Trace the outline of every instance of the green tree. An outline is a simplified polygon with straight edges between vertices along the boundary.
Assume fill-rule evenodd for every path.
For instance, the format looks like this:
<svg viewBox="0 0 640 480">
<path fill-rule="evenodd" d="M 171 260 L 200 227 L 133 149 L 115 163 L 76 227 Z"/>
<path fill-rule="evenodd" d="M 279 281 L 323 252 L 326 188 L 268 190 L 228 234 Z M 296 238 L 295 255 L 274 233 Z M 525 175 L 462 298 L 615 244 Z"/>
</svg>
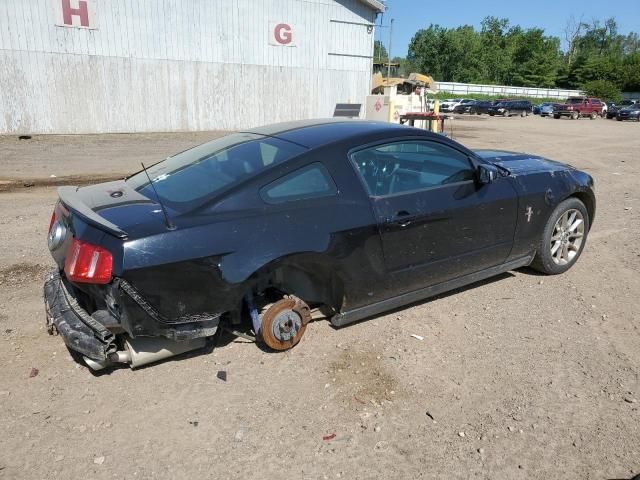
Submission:
<svg viewBox="0 0 640 480">
<path fill-rule="evenodd" d="M 622 83 L 623 91 L 640 92 L 640 51 L 636 51 L 625 58 L 623 62 Z"/>
<path fill-rule="evenodd" d="M 375 62 L 384 62 L 388 61 L 388 53 L 383 43 L 379 40 L 374 40 L 374 53 L 373 57 Z"/>
<path fill-rule="evenodd" d="M 513 44 L 511 84 L 522 86 L 554 87 L 558 74 L 560 63 L 560 42 L 558 38 L 545 36 L 543 29 L 532 29 L 520 33 L 512 39 Z"/>
<path fill-rule="evenodd" d="M 544 30 L 539 28 L 525 29 L 517 25 L 511 26 L 508 19 L 489 16 L 483 20 L 479 32 L 471 26 L 448 28 L 433 24 L 415 34 L 409 46 L 407 61 L 413 71 L 428 74 L 440 81 L 451 81 L 545 87 L 589 88 L 615 96 L 615 90 L 640 91 L 640 38 L 636 32 L 620 35 L 616 22 L 613 18 L 588 24 L 581 20 L 569 19 L 565 33 L 567 52 L 560 52 L 560 38 L 545 35 Z"/>
<path fill-rule="evenodd" d="M 603 100 L 616 102 L 621 99 L 621 92 L 617 85 L 612 82 L 605 80 L 595 80 L 584 83 L 582 87 L 587 94 L 591 96 L 597 97 Z"/>
<path fill-rule="evenodd" d="M 509 50 L 512 39 L 508 37 L 509 19 L 499 19 L 491 16 L 485 18 L 481 23 L 481 30 L 480 34 L 482 50 L 482 61 L 484 65 L 484 77 L 489 83 L 500 84 L 508 83 L 508 78 L 511 70 L 512 60 Z"/>
</svg>

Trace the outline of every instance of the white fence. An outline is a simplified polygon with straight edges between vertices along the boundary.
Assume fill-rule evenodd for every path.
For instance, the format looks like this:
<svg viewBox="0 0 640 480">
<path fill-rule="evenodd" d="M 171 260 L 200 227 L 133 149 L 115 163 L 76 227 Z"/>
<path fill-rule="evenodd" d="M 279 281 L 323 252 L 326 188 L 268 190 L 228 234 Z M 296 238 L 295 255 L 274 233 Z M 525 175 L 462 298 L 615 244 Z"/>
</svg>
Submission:
<svg viewBox="0 0 640 480">
<path fill-rule="evenodd" d="M 622 94 L 622 98 L 625 99 L 634 99 L 632 100 L 640 99 L 640 92 L 623 92 Z"/>
<path fill-rule="evenodd" d="M 488 85 L 470 84 L 451 82 L 435 82 L 436 88 L 442 92 L 448 92 L 458 95 L 478 94 L 493 95 L 498 95 L 507 97 L 520 96 L 540 98 L 549 98 L 566 99 L 566 97 L 583 95 L 585 93 L 579 90 L 555 89 L 550 89 L 530 87 L 520 87 L 496 85 Z"/>
</svg>

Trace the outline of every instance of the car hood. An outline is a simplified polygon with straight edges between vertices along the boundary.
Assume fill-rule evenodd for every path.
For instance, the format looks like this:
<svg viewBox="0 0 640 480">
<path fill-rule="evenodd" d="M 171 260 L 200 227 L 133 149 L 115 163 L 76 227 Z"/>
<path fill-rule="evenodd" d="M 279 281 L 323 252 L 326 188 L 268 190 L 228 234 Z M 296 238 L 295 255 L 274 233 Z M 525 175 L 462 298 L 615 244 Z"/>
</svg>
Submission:
<svg viewBox="0 0 640 480">
<path fill-rule="evenodd" d="M 542 157 L 530 154 L 498 150 L 476 150 L 475 152 L 478 156 L 487 161 L 507 169 L 511 173 L 516 175 L 539 172 L 545 172 L 569 170 L 574 170 L 575 168 L 569 165 Z"/>
</svg>

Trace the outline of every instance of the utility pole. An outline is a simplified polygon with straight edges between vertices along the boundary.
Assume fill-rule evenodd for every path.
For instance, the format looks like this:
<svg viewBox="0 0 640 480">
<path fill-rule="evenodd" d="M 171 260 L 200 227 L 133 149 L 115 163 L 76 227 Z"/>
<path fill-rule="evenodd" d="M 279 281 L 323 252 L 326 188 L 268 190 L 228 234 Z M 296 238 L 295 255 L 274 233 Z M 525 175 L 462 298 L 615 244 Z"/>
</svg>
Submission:
<svg viewBox="0 0 640 480">
<path fill-rule="evenodd" d="M 394 21 L 393 17 L 390 21 L 390 27 L 389 42 L 388 57 L 387 78 L 390 78 L 391 62 L 391 51 L 392 45 L 393 25 Z"/>
</svg>

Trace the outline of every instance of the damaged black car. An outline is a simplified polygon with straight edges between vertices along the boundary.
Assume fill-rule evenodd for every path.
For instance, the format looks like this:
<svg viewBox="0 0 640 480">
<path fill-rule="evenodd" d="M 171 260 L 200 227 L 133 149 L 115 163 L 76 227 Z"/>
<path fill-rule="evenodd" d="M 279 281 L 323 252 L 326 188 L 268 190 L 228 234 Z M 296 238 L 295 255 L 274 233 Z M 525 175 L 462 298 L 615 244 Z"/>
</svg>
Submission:
<svg viewBox="0 0 640 480">
<path fill-rule="evenodd" d="M 223 137 L 165 159 L 123 180 L 84 187 L 61 187 L 50 225 L 47 244 L 58 267 L 47 277 L 44 289 L 48 332 L 57 334 L 95 370 L 123 362 L 135 367 L 201 347 L 221 329 L 252 337 L 274 350 L 287 350 L 299 342 L 312 318 L 323 315 L 337 328 L 528 264 L 546 274 L 561 274 L 571 267 L 582 253 L 596 210 L 593 178 L 568 165 L 532 155 L 501 151 L 472 151 L 446 137 L 410 127 L 366 121 L 321 120 L 279 124 Z"/>
</svg>

